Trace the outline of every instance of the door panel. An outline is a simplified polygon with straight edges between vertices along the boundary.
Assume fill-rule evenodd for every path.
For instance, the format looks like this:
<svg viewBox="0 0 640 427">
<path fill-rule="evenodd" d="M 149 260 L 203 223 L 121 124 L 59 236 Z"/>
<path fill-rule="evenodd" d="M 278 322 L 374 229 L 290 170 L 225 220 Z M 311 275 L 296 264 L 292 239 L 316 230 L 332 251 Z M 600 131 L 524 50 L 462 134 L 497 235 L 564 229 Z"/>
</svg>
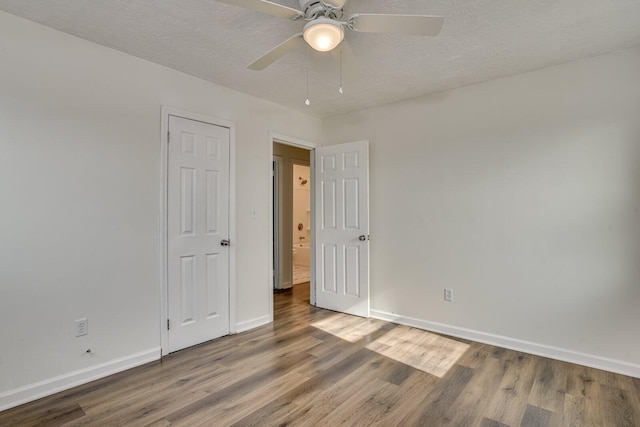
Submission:
<svg viewBox="0 0 640 427">
<path fill-rule="evenodd" d="M 168 175 L 168 263 L 168 311 L 170 323 L 168 338 L 169 353 L 225 335 L 229 334 L 229 246 L 221 246 L 221 239 L 228 239 L 229 227 L 229 156 L 230 132 L 227 128 L 179 117 L 171 116 L 169 120 Z"/>
<path fill-rule="evenodd" d="M 322 226 L 323 230 L 336 229 L 336 182 L 331 180 L 322 181 L 322 201 L 323 205 L 322 210 Z"/>
<path fill-rule="evenodd" d="M 315 180 L 316 190 L 315 213 L 319 219 L 315 242 L 316 266 L 316 303 L 320 307 L 366 317 L 369 316 L 369 236 L 368 142 L 361 141 L 316 149 L 315 160 L 316 175 Z M 360 236 L 366 236 L 361 241 Z"/>
</svg>

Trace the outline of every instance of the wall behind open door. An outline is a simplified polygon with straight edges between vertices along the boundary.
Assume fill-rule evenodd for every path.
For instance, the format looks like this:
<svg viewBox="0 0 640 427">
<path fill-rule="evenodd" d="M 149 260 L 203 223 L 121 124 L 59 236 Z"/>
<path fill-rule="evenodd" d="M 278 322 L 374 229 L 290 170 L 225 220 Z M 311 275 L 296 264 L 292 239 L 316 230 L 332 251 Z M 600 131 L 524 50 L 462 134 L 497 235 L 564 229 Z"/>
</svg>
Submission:
<svg viewBox="0 0 640 427">
<path fill-rule="evenodd" d="M 315 239 L 316 279 L 316 302 L 319 307 L 361 316 L 368 317 L 370 308 L 369 294 L 369 163 L 368 140 L 317 148 L 315 155 L 315 203 L 316 233 Z"/>
<path fill-rule="evenodd" d="M 640 376 L 640 340 L 635 339 L 640 318 L 640 221 L 640 46 L 414 99 L 324 119 L 324 140 L 327 144 L 367 137 L 371 143 L 372 221 L 372 316 L 403 321 L 469 339 L 478 340 Z M 448 303 L 443 297 L 443 288 L 454 288 L 454 300 Z"/>
</svg>

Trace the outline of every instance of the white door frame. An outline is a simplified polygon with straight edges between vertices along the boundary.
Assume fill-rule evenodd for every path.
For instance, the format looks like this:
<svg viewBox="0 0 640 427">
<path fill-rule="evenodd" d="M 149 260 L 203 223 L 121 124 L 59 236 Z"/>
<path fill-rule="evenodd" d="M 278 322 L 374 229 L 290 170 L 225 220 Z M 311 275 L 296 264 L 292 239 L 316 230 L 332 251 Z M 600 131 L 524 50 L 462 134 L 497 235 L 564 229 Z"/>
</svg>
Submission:
<svg viewBox="0 0 640 427">
<path fill-rule="evenodd" d="M 319 144 L 308 141 L 280 134 L 276 132 L 269 132 L 269 177 L 272 173 L 273 143 L 277 143 L 306 149 L 310 151 L 310 175 L 313 183 L 314 177 L 314 150 Z M 268 246 L 269 254 L 269 268 L 270 274 L 268 280 L 268 288 L 269 314 L 270 322 L 274 321 L 273 300 L 273 271 L 270 270 L 273 268 L 273 236 L 274 232 L 273 225 L 273 187 L 270 181 L 269 186 L 269 242 Z M 315 276 L 314 247 L 311 248 L 310 283 L 310 304 L 315 306 Z M 310 195 L 312 204 L 310 213 L 311 241 L 315 241 L 315 216 L 313 212 L 314 189 L 312 185 Z"/>
<path fill-rule="evenodd" d="M 282 200 L 281 195 L 282 192 L 281 187 L 282 186 L 281 179 L 282 157 L 273 155 L 272 158 L 273 169 L 272 182 L 272 202 L 271 206 L 272 222 L 271 220 L 272 228 L 272 274 L 273 286 L 280 283 L 280 278 L 281 274 L 280 269 L 280 264 L 281 260 L 279 255 L 280 243 L 280 239 L 273 239 L 273 236 L 280 236 L 280 227 L 279 223 L 282 214 L 281 209 Z M 274 268 L 273 266 L 278 266 Z"/>
<path fill-rule="evenodd" d="M 230 334 L 236 334 L 236 252 L 235 248 L 236 238 L 236 211 L 235 206 L 236 202 L 235 139 L 235 123 L 226 120 L 165 106 L 162 106 L 161 111 L 160 188 L 161 210 L 159 214 L 159 237 L 161 276 L 160 287 L 160 304 L 161 352 L 161 356 L 168 354 L 168 332 L 167 328 L 168 310 L 168 276 L 167 272 L 168 240 L 167 218 L 168 210 L 168 148 L 169 116 L 175 116 L 228 128 L 230 131 L 229 164 L 229 239 L 231 243 L 229 250 L 229 322 Z"/>
</svg>

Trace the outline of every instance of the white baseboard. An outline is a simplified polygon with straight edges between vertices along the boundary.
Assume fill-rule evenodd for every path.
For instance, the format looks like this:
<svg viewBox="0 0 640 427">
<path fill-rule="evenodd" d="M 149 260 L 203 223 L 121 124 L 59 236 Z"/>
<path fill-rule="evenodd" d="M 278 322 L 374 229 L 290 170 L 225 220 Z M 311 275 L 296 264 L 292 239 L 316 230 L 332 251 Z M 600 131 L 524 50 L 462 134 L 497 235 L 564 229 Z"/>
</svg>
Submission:
<svg viewBox="0 0 640 427">
<path fill-rule="evenodd" d="M 292 281 L 287 281 L 289 282 L 283 282 L 281 285 L 281 287 L 277 287 L 274 289 L 279 290 L 284 290 L 292 288 L 293 284 Z"/>
<path fill-rule="evenodd" d="M 371 309 L 371 317 L 434 332 L 505 348 L 554 359 L 634 377 L 640 378 L 640 365 L 613 359 L 605 358 L 546 345 L 478 331 L 405 316 Z"/>
<path fill-rule="evenodd" d="M 268 314 L 254 319 L 246 320 L 248 321 L 238 322 L 236 325 L 236 333 L 244 332 L 257 327 L 262 326 L 271 322 L 271 318 Z"/>
<path fill-rule="evenodd" d="M 35 383 L 0 393 L 0 411 L 4 410 L 77 386 L 153 361 L 160 359 L 160 347 L 158 347 L 109 361 L 101 364 L 54 377 Z"/>
</svg>

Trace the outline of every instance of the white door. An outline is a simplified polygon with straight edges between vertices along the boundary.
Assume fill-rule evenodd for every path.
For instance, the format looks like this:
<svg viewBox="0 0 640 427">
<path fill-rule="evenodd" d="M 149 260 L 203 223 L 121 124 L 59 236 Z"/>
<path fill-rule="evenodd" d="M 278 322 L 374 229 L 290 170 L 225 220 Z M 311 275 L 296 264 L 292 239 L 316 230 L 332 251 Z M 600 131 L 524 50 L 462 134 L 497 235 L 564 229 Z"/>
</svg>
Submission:
<svg viewBox="0 0 640 427">
<path fill-rule="evenodd" d="M 320 307 L 364 317 L 369 317 L 369 202 L 368 173 L 368 141 L 355 142 L 319 148 L 315 152 L 315 210 L 316 226 L 315 247 L 316 269 L 316 305 Z"/>
<path fill-rule="evenodd" d="M 229 162 L 230 132 L 228 128 L 170 115 L 169 122 L 168 170 L 168 258 L 167 262 L 168 288 L 168 349 L 172 352 L 229 334 L 229 242 Z"/>
</svg>

